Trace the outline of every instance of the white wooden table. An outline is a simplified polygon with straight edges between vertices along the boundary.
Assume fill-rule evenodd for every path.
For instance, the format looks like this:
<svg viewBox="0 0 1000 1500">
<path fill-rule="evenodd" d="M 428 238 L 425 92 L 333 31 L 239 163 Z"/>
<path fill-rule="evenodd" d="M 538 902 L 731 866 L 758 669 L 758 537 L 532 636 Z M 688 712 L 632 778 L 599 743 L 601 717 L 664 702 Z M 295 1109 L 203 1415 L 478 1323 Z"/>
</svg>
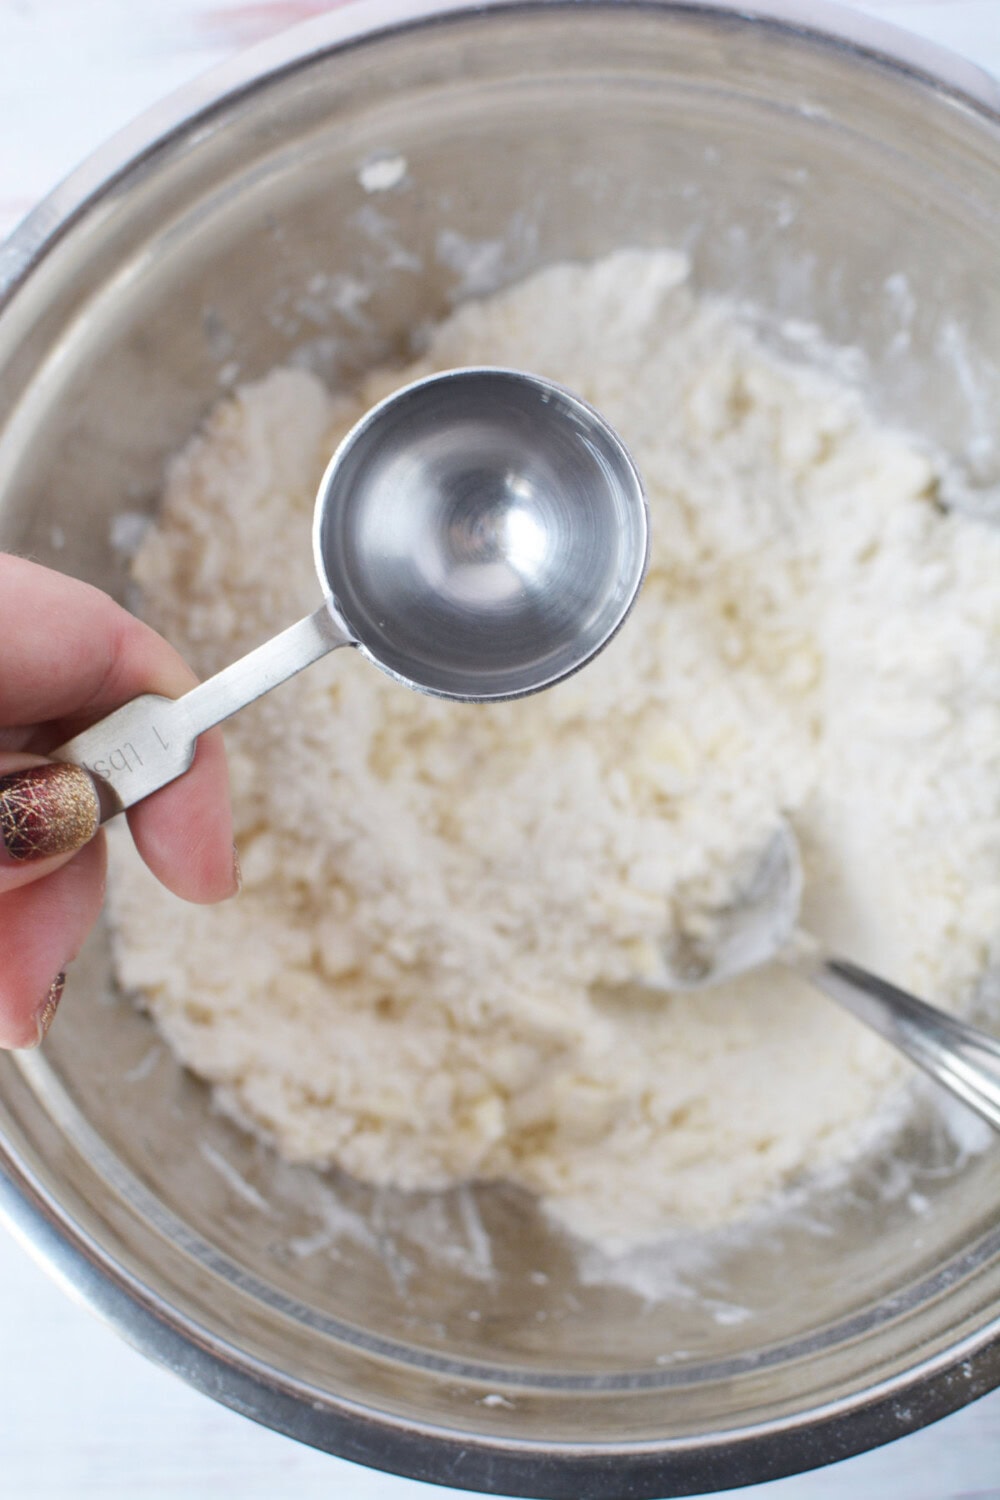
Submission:
<svg viewBox="0 0 1000 1500">
<path fill-rule="evenodd" d="M 460 1494 L 379 1474 L 309 1450 L 225 1410 L 142 1358 L 48 1280 L 20 1248 L 0 1230 L 0 1500 L 286 1500 L 430 1500 Z M 275 3 L 238 3 L 234 0 L 0 0 L 0 236 L 81 157 L 156 98 L 237 50 L 297 20 L 332 7 L 332 0 L 279 0 Z M 756 1500 L 1000 1500 L 1000 1398 L 1000 1391 L 927 1430 L 832 1468 L 739 1492 Z M 867 0 L 861 8 L 948 45 L 1000 75 L 1000 0 Z"/>
</svg>

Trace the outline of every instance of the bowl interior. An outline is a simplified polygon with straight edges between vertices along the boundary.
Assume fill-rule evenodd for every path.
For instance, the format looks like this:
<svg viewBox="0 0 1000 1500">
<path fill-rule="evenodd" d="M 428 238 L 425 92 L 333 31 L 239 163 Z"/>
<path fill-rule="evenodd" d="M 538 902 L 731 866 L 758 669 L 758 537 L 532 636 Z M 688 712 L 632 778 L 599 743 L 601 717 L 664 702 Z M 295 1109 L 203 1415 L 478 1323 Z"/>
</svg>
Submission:
<svg viewBox="0 0 1000 1500">
<path fill-rule="evenodd" d="M 335 384 L 419 348 L 423 330 L 457 303 L 561 258 L 591 258 L 624 244 L 686 248 L 698 287 L 742 300 L 775 348 L 845 364 L 881 413 L 948 449 L 955 496 L 987 502 L 1000 484 L 1000 299 L 984 295 L 995 274 L 1000 126 L 932 81 L 814 32 L 706 8 L 514 6 L 397 29 L 345 48 L 321 49 L 217 103 L 145 152 L 63 228 L 0 312 L 0 542 L 130 598 L 125 550 L 130 518 L 155 509 L 167 456 L 185 441 L 222 391 L 283 361 L 306 362 Z M 1000 1153 L 945 1119 L 929 1092 L 895 1148 L 781 1217 L 610 1265 L 549 1228 L 528 1200 L 497 1186 L 408 1198 L 285 1165 L 212 1111 L 205 1088 L 182 1071 L 111 977 L 106 934 L 98 933 L 78 967 L 44 1057 L 0 1058 L 0 1124 L 14 1165 L 94 1249 L 182 1329 L 318 1411 L 309 1440 L 344 1447 L 322 1413 L 350 1409 L 480 1444 L 697 1449 L 706 1434 L 743 1434 L 763 1453 L 769 1429 L 872 1401 L 880 1388 L 977 1355 L 953 1405 L 1000 1376 L 986 1350 L 1000 1287 Z M 900 1412 L 883 1437 L 942 1411 Z M 833 1457 L 801 1444 L 786 1469 Z M 732 1484 L 775 1470 L 751 1458 Z"/>
</svg>

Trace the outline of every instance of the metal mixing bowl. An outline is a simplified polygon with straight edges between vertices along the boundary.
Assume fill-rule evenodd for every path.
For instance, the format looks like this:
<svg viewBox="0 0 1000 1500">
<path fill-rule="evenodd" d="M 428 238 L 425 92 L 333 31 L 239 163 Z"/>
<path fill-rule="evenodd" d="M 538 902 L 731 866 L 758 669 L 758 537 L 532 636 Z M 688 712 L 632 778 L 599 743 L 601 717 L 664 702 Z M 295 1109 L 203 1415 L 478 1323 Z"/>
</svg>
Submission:
<svg viewBox="0 0 1000 1500">
<path fill-rule="evenodd" d="M 400 3 L 346 8 L 297 30 L 184 93 L 121 136 L 41 206 L 0 254 L 0 542 L 127 595 L 121 518 L 154 508 L 165 462 L 228 384 L 302 358 L 336 381 L 411 350 L 422 328 L 457 302 L 561 257 L 593 257 L 623 244 L 686 246 L 698 286 L 745 300 L 775 347 L 851 346 L 853 370 L 879 411 L 948 447 L 954 493 L 989 495 L 1000 471 L 1000 301 L 995 291 L 1000 173 L 998 94 L 983 76 L 882 27 L 818 6 L 621 3 L 427 5 L 420 14 Z M 926 1099 L 894 1147 L 780 1222 L 663 1251 L 660 1298 L 645 1298 L 634 1267 L 617 1284 L 544 1222 L 524 1198 L 500 1187 L 409 1200 L 284 1165 L 211 1111 L 206 1090 L 171 1061 L 148 1022 L 114 986 L 101 933 L 76 968 L 60 1020 L 42 1054 L 0 1059 L 0 1201 L 7 1219 L 52 1269 L 141 1347 L 226 1403 L 298 1438 L 364 1462 L 451 1484 L 534 1496 L 643 1497 L 727 1488 L 827 1462 L 909 1431 L 980 1394 L 1000 1380 L 1000 1151 L 965 1148 Z"/>
</svg>

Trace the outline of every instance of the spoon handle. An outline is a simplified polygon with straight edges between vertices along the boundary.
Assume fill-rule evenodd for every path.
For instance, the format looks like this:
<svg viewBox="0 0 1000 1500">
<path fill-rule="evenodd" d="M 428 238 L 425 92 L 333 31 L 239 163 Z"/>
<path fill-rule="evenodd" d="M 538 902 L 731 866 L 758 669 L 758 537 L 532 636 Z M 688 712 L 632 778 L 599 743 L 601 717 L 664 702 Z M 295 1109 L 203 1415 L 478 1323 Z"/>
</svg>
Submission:
<svg viewBox="0 0 1000 1500">
<path fill-rule="evenodd" d="M 101 802 L 102 822 L 136 803 L 184 773 L 192 763 L 198 737 L 335 648 L 355 643 L 330 608 L 325 605 L 175 700 L 148 693 L 133 700 L 51 752 L 52 758 L 81 765 L 96 779 Z"/>
<path fill-rule="evenodd" d="M 939 1082 L 973 1108 L 996 1129 L 1000 1131 L 1000 1040 L 917 998 L 845 960 L 826 956 L 810 967 L 808 977 L 817 986 L 894 1045 Z"/>
</svg>

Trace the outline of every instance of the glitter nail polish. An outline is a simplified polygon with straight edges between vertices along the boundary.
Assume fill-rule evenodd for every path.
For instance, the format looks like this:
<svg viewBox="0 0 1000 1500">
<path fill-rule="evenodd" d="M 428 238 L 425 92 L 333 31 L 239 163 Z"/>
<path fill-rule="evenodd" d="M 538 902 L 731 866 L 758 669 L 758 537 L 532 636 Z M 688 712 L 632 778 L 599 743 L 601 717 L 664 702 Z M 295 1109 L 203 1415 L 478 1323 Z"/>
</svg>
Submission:
<svg viewBox="0 0 1000 1500">
<path fill-rule="evenodd" d="M 85 845 L 95 834 L 100 822 L 100 810 L 97 792 L 89 775 L 79 767 L 53 763 L 29 768 L 0 777 L 0 861 L 21 863 L 75 851 Z"/>
<path fill-rule="evenodd" d="M 63 972 L 58 975 L 51 985 L 43 1002 L 36 1015 L 36 1020 L 38 1031 L 38 1045 L 43 1041 L 51 1025 L 63 993 L 67 975 Z"/>
</svg>

